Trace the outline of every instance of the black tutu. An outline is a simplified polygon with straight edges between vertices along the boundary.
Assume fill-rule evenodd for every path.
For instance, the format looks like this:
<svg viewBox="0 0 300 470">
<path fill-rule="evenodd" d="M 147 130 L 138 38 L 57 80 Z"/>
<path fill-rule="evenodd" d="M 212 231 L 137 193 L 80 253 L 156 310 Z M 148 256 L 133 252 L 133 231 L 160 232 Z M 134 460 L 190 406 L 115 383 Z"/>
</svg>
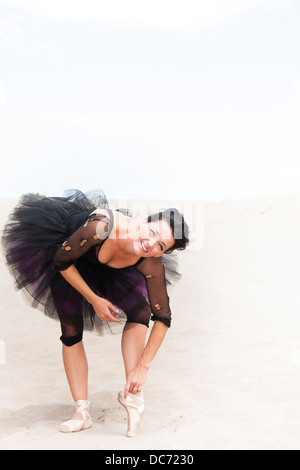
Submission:
<svg viewBox="0 0 300 470">
<path fill-rule="evenodd" d="M 78 291 L 73 288 L 55 268 L 53 259 L 58 249 L 70 234 L 67 233 L 67 223 L 72 215 L 84 213 L 88 214 L 99 208 L 109 209 L 105 194 L 101 190 L 84 195 L 81 191 L 75 190 L 67 193 L 65 197 L 42 197 L 34 195 L 25 195 L 21 200 L 11 215 L 3 231 L 2 243 L 7 263 L 16 283 L 16 288 L 24 291 L 31 306 L 41 309 L 49 317 L 56 319 L 60 318 L 59 312 L 63 310 L 65 315 L 77 315 L 83 317 L 85 330 L 95 330 L 98 334 L 113 333 L 119 333 L 123 328 L 125 320 L 132 321 L 132 316 L 138 317 L 139 308 L 149 302 L 145 279 L 134 266 L 121 269 L 115 269 L 100 263 L 94 264 L 83 258 L 78 259 L 74 264 L 84 279 L 96 294 L 107 299 L 125 313 L 123 320 L 119 323 L 102 321 L 96 316 L 93 308 Z M 176 268 L 176 257 L 169 255 L 163 255 L 163 261 L 167 282 L 178 279 L 179 275 Z"/>
</svg>

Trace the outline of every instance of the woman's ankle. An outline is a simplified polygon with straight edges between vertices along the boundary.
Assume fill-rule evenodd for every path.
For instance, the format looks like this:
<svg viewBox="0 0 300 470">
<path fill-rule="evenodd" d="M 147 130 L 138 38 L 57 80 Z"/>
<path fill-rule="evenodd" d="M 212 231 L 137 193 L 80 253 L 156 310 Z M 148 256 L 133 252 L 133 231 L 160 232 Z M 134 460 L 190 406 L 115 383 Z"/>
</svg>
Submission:
<svg viewBox="0 0 300 470">
<path fill-rule="evenodd" d="M 90 409 L 90 403 L 88 400 L 84 399 L 80 399 L 75 401 L 76 411 L 74 415 L 71 419 L 74 420 L 83 420 L 84 418 L 84 416 L 81 411 L 83 410 L 89 413 Z"/>
</svg>

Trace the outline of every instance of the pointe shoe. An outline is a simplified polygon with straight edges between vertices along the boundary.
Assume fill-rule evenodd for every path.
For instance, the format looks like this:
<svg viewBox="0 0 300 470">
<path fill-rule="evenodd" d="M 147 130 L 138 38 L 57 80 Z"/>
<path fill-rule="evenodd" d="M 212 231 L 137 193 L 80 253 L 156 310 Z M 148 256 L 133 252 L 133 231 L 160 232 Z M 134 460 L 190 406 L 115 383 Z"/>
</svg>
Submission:
<svg viewBox="0 0 300 470">
<path fill-rule="evenodd" d="M 138 427 L 141 421 L 144 408 L 144 402 L 143 391 L 138 394 L 133 394 L 129 392 L 125 399 L 123 392 L 119 392 L 118 396 L 118 400 L 121 405 L 126 409 L 128 421 L 127 437 L 135 437 L 137 432 Z"/>
<path fill-rule="evenodd" d="M 90 402 L 85 400 L 79 400 L 75 402 L 76 404 L 76 413 L 81 413 L 81 414 L 83 418 L 82 420 L 75 420 L 71 419 L 61 424 L 60 429 L 61 432 L 75 432 L 88 428 L 92 426 L 92 422 L 91 417 L 89 413 Z"/>
</svg>

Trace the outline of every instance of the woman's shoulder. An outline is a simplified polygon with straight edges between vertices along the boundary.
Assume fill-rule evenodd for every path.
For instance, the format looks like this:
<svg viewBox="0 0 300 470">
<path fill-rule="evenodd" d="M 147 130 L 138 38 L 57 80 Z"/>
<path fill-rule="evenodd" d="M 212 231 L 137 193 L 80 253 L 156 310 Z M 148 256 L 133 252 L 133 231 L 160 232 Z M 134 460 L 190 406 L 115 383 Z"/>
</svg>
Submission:
<svg viewBox="0 0 300 470">
<path fill-rule="evenodd" d="M 120 220 L 131 220 L 132 218 L 124 213 L 117 210 L 101 208 L 98 208 L 96 209 L 90 213 L 90 216 L 105 216 L 108 218 L 113 218 L 119 221 Z"/>
<path fill-rule="evenodd" d="M 114 226 L 113 228 L 120 238 L 122 238 L 122 234 L 124 236 L 128 234 L 128 228 L 132 223 L 133 221 L 131 217 L 123 213 L 116 210 L 112 211 L 112 212 L 114 220 Z"/>
<path fill-rule="evenodd" d="M 129 216 L 117 210 L 107 209 L 98 208 L 90 214 L 90 218 L 100 217 L 104 217 L 107 222 L 113 224 L 112 228 L 114 232 L 122 234 L 123 233 L 127 233 L 128 227 L 132 222 L 132 218 Z"/>
</svg>

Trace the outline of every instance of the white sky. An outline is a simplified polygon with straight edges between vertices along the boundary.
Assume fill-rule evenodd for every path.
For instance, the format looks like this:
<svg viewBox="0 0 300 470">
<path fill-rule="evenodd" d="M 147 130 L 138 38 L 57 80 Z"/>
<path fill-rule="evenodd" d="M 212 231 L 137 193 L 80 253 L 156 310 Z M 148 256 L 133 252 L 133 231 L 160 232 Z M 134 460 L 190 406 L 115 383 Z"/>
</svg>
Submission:
<svg viewBox="0 0 300 470">
<path fill-rule="evenodd" d="M 0 133 L 1 174 L 0 197 L 17 197 L 27 191 L 59 196 L 64 189 L 73 188 L 87 190 L 102 187 L 109 197 L 165 198 L 211 200 L 252 197 L 300 191 L 300 2 L 296 0 L 150 0 L 83 0 L 0 0 Z"/>
</svg>

